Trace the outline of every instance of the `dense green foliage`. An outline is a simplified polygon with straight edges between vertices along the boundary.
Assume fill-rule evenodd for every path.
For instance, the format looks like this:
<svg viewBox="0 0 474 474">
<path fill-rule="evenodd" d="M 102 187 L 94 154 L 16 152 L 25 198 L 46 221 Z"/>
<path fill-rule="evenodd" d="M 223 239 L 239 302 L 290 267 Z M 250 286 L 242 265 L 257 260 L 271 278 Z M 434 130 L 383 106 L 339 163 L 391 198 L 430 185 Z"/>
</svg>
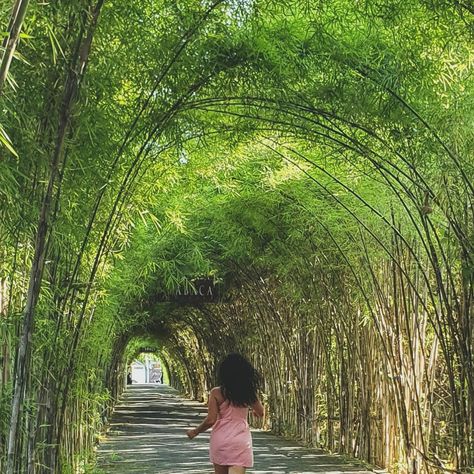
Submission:
<svg viewBox="0 0 474 474">
<path fill-rule="evenodd" d="M 7 472 L 85 472 L 92 459 L 96 438 L 124 385 L 125 367 L 143 344 L 159 350 L 172 384 L 200 399 L 213 384 L 215 363 L 229 349 L 241 350 L 253 360 L 265 377 L 264 397 L 270 412 L 264 424 L 279 433 L 402 472 L 467 471 L 474 466 L 474 173 L 472 9 L 467 2 L 440 0 L 379 0 L 356 1 L 170 0 L 30 2 L 5 84 L 0 83 L 0 361 L 0 470 Z M 222 302 L 212 305 L 178 305 L 171 296 L 201 276 L 212 276 L 223 288 Z M 11 37 L 11 8 L 27 1 L 0 6 L 0 31 Z"/>
</svg>

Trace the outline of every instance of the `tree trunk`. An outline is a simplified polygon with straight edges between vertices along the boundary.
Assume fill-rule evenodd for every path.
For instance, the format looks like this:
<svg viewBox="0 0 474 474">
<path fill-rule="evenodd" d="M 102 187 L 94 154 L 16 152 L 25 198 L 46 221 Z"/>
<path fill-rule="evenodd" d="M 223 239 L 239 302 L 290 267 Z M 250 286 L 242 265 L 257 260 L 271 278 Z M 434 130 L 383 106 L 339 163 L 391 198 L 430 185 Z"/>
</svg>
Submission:
<svg viewBox="0 0 474 474">
<path fill-rule="evenodd" d="M 28 6 L 30 0 L 16 0 L 12 12 L 9 28 L 8 35 L 3 43 L 5 49 L 1 64 L 0 65 L 0 96 L 2 95 L 8 73 L 20 36 L 21 30 Z"/>
<path fill-rule="evenodd" d="M 14 391 L 11 409 L 10 427 L 8 439 L 7 467 L 6 474 L 14 474 L 15 466 L 16 441 L 21 421 L 21 414 L 26 387 L 26 368 L 30 363 L 35 311 L 40 291 L 48 237 L 50 230 L 50 217 L 53 206 L 53 194 L 56 183 L 61 161 L 64 155 L 65 141 L 70 122 L 73 107 L 77 99 L 82 77 L 85 73 L 96 24 L 104 0 L 99 0 L 93 9 L 91 17 L 87 19 L 86 28 L 82 27 L 78 44 L 66 81 L 55 147 L 50 165 L 50 174 L 46 191 L 43 199 L 36 238 L 34 258 L 30 274 L 26 305 L 24 311 L 22 330 L 17 356 L 14 384 Z"/>
</svg>

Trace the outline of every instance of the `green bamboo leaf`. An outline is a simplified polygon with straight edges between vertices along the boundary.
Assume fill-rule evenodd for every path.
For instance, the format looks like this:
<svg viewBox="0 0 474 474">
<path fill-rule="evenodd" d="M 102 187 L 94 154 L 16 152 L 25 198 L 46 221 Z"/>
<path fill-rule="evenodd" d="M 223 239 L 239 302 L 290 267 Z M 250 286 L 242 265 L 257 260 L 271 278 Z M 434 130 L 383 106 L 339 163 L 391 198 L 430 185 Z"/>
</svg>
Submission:
<svg viewBox="0 0 474 474">
<path fill-rule="evenodd" d="M 50 42 L 53 58 L 53 64 L 56 64 L 58 53 L 64 58 L 65 56 L 64 52 L 58 39 L 56 35 L 50 25 L 47 25 L 47 31 Z"/>
<path fill-rule="evenodd" d="M 8 149 L 14 156 L 18 158 L 19 157 L 16 151 L 13 146 L 11 141 L 9 137 L 1 125 L 0 126 L 0 143 Z"/>
</svg>

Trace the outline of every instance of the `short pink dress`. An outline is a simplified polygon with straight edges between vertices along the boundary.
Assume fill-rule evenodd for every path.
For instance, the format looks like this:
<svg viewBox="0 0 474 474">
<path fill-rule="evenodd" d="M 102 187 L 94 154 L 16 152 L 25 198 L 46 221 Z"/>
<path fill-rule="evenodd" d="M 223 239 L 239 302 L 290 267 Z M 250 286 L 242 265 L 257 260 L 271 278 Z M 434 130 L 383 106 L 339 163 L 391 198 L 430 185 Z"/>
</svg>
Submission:
<svg viewBox="0 0 474 474">
<path fill-rule="evenodd" d="M 225 400 L 219 407 L 219 411 L 218 418 L 212 428 L 210 439 L 210 459 L 212 463 L 225 466 L 253 467 L 253 455 L 252 440 L 249 426 L 247 421 L 248 411 L 248 407 L 241 407 L 232 405 L 229 400 Z"/>
</svg>

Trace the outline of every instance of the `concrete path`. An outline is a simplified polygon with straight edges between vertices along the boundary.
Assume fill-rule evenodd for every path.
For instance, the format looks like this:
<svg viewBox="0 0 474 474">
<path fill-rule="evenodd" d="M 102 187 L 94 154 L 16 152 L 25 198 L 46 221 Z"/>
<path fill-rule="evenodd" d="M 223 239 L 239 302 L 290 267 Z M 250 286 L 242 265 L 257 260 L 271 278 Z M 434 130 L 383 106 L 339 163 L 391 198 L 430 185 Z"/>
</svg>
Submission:
<svg viewBox="0 0 474 474">
<path fill-rule="evenodd" d="M 192 441 L 187 438 L 185 433 L 186 429 L 198 425 L 205 415 L 206 409 L 202 404 L 182 398 L 174 389 L 164 385 L 131 385 L 125 393 L 122 402 L 118 404 L 111 421 L 111 427 L 107 437 L 101 444 L 98 451 L 99 464 L 96 473 L 113 474 L 153 474 L 157 473 L 178 474 L 192 473 L 199 474 L 213 472 L 208 456 L 209 433 L 203 433 Z M 324 472 L 333 474 L 342 473 L 365 474 L 371 472 L 346 461 L 341 457 L 305 448 L 293 442 L 287 441 L 265 432 L 253 431 L 255 467 L 246 472 L 256 474 L 280 474 L 284 473 L 301 474 L 320 473 Z"/>
</svg>

